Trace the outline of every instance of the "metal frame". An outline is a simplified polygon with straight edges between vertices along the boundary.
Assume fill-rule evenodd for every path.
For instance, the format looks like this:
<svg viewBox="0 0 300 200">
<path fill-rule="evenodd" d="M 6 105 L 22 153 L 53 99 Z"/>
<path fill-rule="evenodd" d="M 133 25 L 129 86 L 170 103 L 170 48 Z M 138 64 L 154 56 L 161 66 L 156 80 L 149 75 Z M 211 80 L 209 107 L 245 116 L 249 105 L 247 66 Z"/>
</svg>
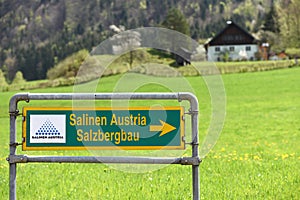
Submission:
<svg viewBox="0 0 300 200">
<path fill-rule="evenodd" d="M 198 127 L 198 100 L 194 94 L 186 92 L 180 93 L 55 93 L 19 93 L 11 97 L 9 106 L 10 122 L 10 153 L 7 159 L 9 163 L 9 196 L 10 200 L 16 200 L 16 183 L 17 163 L 41 162 L 60 163 L 117 163 L 140 164 L 171 164 L 192 165 L 193 200 L 200 200 L 200 190 L 199 167 L 201 162 L 198 149 L 199 144 Z M 16 119 L 19 114 L 18 105 L 19 100 L 28 102 L 31 100 L 118 100 L 130 99 L 135 100 L 148 100 L 152 99 L 169 100 L 173 99 L 178 101 L 187 100 L 190 104 L 190 108 L 187 114 L 191 114 L 192 140 L 191 144 L 192 146 L 192 157 L 175 158 L 171 157 L 104 157 L 82 156 L 38 156 L 16 155 L 16 149 L 19 144 L 16 140 Z"/>
</svg>

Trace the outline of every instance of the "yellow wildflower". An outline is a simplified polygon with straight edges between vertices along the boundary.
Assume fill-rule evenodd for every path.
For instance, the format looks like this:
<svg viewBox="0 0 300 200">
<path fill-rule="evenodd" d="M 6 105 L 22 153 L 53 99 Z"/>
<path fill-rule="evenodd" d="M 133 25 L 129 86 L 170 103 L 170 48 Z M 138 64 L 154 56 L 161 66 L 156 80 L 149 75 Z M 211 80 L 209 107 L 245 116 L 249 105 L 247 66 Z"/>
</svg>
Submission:
<svg viewBox="0 0 300 200">
<path fill-rule="evenodd" d="M 261 160 L 261 158 L 259 156 L 255 155 L 254 155 L 253 159 L 256 160 Z"/>
<path fill-rule="evenodd" d="M 287 154 L 282 154 L 281 157 L 283 160 L 289 157 L 289 155 Z"/>
</svg>

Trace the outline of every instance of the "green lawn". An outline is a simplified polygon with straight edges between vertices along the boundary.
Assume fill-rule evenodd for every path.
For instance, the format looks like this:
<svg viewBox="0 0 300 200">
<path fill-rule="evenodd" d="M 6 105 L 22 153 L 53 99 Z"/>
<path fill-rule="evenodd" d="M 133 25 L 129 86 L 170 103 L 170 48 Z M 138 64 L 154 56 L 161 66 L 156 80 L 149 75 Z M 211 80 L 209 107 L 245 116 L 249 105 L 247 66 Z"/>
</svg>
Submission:
<svg viewBox="0 0 300 200">
<path fill-rule="evenodd" d="M 264 72 L 222 75 L 226 93 L 226 117 L 224 127 L 215 147 L 206 156 L 200 166 L 201 178 L 201 199 L 300 199 L 300 79 L 300 67 Z M 18 164 L 17 181 L 17 199 L 191 199 L 192 194 L 191 173 L 191 166 L 166 166 L 154 171 L 150 171 L 142 173 L 130 173 L 126 171 L 137 171 L 146 166 L 140 165 L 127 165 L 121 170 L 117 170 L 112 167 L 119 167 L 100 164 L 34 164 Z M 183 84 L 178 84 L 178 78 L 161 78 L 141 76 L 143 80 L 151 80 L 152 84 L 140 85 L 130 89 L 131 85 L 127 83 L 122 83 L 122 75 L 118 75 L 104 78 L 98 83 L 97 92 L 122 91 L 146 91 L 161 92 L 171 90 L 155 83 L 167 81 L 176 86 L 176 90 L 186 90 L 195 92 L 199 100 L 200 114 L 199 134 L 202 141 L 209 126 L 211 111 L 210 97 L 204 81 L 198 77 L 191 77 L 185 78 L 193 88 L 186 89 Z M 15 92 L 2 92 L 0 98 L 0 199 L 8 199 L 8 164 L 5 159 L 9 153 L 8 145 L 9 137 L 8 100 Z M 39 155 L 86 155 L 90 153 L 81 151 L 23 152 L 19 147 L 18 154 Z M 29 92 L 72 92 L 74 87 L 53 88 L 34 90 Z M 63 106 L 70 106 L 73 102 L 40 102 L 30 102 L 30 105 L 46 106 L 50 105 Z M 18 140 L 21 141 L 21 124 L 19 119 L 18 124 Z M 137 82 L 140 75 L 130 76 L 130 82 Z M 167 105 L 176 103 L 169 101 L 161 103 L 155 100 L 155 104 Z M 102 106 L 111 106 L 109 101 L 98 103 Z M 145 103 L 140 101 L 131 103 L 138 106 Z M 183 154 L 190 155 L 190 148 L 188 148 Z M 82 88 L 92 88 L 95 83 Z M 27 104 L 21 102 L 20 107 Z M 144 102 L 149 104 L 154 102 Z"/>
</svg>

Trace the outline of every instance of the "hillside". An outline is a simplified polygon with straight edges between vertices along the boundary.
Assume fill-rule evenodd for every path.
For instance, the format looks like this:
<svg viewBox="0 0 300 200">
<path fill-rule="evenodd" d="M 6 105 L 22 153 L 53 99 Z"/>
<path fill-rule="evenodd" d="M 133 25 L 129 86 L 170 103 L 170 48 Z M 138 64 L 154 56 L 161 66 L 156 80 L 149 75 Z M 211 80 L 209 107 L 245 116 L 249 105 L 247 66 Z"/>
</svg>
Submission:
<svg viewBox="0 0 300 200">
<path fill-rule="evenodd" d="M 123 25 L 128 29 L 146 26 L 161 26 L 169 10 L 174 7 L 179 9 L 184 14 L 190 27 L 190 32 L 193 39 L 207 38 L 212 36 L 225 26 L 225 20 L 232 19 L 238 24 L 254 33 L 262 23 L 263 17 L 270 8 L 270 0 L 261 1 L 247 0 L 228 0 L 224 1 L 218 0 L 203 0 L 199 1 L 195 0 L 168 0 L 164 1 L 156 0 L 142 0 L 144 1 L 130 0 L 125 1 L 117 0 L 92 0 L 88 1 L 82 0 L 28 0 L 24 1 L 18 0 L 0 0 L 0 68 L 4 73 L 8 82 L 11 82 L 17 71 L 22 71 L 25 79 L 30 80 L 44 79 L 48 70 L 67 56 L 84 48 L 90 50 L 96 45 L 113 34 L 109 29 L 110 24 Z"/>
</svg>

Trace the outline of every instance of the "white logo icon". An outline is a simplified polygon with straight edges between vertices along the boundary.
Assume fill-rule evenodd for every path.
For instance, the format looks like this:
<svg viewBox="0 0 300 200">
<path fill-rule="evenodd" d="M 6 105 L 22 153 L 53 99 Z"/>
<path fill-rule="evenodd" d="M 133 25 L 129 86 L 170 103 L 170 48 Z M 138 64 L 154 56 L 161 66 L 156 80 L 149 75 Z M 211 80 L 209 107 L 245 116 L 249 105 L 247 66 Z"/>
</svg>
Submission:
<svg viewBox="0 0 300 200">
<path fill-rule="evenodd" d="M 64 115 L 30 115 L 30 143 L 66 143 L 66 116 Z"/>
</svg>

